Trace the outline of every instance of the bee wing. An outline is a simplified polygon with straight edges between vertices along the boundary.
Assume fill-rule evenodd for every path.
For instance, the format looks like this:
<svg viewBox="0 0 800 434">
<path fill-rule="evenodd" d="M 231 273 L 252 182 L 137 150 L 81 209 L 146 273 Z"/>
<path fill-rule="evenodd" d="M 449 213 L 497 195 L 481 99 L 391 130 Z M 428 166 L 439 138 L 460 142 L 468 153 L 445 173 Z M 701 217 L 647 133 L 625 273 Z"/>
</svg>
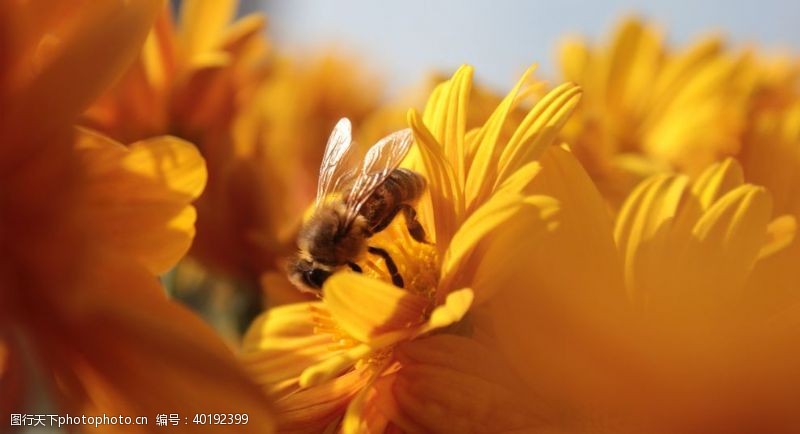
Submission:
<svg viewBox="0 0 800 434">
<path fill-rule="evenodd" d="M 399 165 L 410 149 L 414 138 L 411 129 L 405 129 L 393 133 L 385 137 L 372 146 L 366 154 L 358 171 L 358 175 L 346 198 L 347 214 L 347 222 L 353 221 L 359 210 L 371 195 Z"/>
<path fill-rule="evenodd" d="M 359 160 L 356 150 L 357 146 L 352 142 L 352 129 L 351 122 L 346 118 L 341 118 L 335 126 L 328 140 L 320 169 L 315 205 L 319 206 L 328 195 L 336 192 L 340 192 L 353 183 L 357 174 L 357 167 Z"/>
</svg>

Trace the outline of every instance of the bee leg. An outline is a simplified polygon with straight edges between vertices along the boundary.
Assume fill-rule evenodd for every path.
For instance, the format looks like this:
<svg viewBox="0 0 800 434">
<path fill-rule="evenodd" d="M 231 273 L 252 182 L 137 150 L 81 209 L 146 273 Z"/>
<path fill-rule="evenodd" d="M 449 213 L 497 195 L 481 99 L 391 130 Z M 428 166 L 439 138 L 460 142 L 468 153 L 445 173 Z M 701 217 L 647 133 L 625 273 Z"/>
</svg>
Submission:
<svg viewBox="0 0 800 434">
<path fill-rule="evenodd" d="M 423 227 L 417 218 L 417 211 L 410 205 L 406 204 L 402 204 L 398 206 L 402 211 L 405 217 L 407 228 L 412 238 L 421 243 L 430 244 L 426 239 L 426 234 Z"/>
<path fill-rule="evenodd" d="M 402 277 L 399 273 L 398 269 L 395 263 L 387 251 L 381 248 L 370 246 L 368 248 L 368 252 L 375 255 L 380 256 L 385 262 L 393 283 L 396 286 L 402 288 L 404 287 L 404 282 Z"/>
<path fill-rule="evenodd" d="M 353 262 L 348 262 L 347 265 L 354 271 L 358 273 L 362 273 L 363 270 L 362 269 L 359 265 Z"/>
</svg>

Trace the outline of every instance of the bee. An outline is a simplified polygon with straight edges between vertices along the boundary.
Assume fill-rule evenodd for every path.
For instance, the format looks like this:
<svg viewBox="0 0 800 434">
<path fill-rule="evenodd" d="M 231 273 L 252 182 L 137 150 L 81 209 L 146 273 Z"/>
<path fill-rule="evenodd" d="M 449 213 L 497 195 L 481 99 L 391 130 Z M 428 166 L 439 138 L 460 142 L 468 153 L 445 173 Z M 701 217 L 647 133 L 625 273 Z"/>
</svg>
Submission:
<svg viewBox="0 0 800 434">
<path fill-rule="evenodd" d="M 352 141 L 350 120 L 342 118 L 335 126 L 327 143 L 320 170 L 314 212 L 300 230 L 297 241 L 299 250 L 289 264 L 289 274 L 292 281 L 301 291 L 318 293 L 326 279 L 338 270 L 347 267 L 356 272 L 363 272 L 356 260 L 366 253 L 382 257 L 394 285 L 403 288 L 404 282 L 393 259 L 387 251 L 368 242 L 369 238 L 386 228 L 400 212 L 404 215 L 408 232 L 416 241 L 426 243 L 424 230 L 412 205 L 426 189 L 426 179 L 416 172 L 398 167 L 413 143 L 413 135 L 410 128 L 395 132 L 375 143 L 361 159 L 356 146 Z"/>
</svg>

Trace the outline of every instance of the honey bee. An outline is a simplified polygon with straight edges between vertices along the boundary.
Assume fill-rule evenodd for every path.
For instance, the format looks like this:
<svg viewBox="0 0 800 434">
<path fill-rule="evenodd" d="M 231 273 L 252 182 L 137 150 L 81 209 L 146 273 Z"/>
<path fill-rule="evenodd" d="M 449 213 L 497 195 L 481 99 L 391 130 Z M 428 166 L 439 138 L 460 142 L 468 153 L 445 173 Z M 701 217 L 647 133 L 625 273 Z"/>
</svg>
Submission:
<svg viewBox="0 0 800 434">
<path fill-rule="evenodd" d="M 327 143 L 320 170 L 314 212 L 300 230 L 297 242 L 299 250 L 289 265 L 289 274 L 293 283 L 302 291 L 318 293 L 326 279 L 339 269 L 348 267 L 357 272 L 363 271 L 355 261 L 366 252 L 383 258 L 394 285 L 403 288 L 404 282 L 393 259 L 386 250 L 368 243 L 370 237 L 386 228 L 399 213 L 403 213 L 409 233 L 416 241 L 425 242 L 425 232 L 412 205 L 426 189 L 426 178 L 415 172 L 398 166 L 413 144 L 413 135 L 410 128 L 395 132 L 377 141 L 361 159 L 351 137 L 351 123 L 344 117 L 335 126 Z"/>
</svg>

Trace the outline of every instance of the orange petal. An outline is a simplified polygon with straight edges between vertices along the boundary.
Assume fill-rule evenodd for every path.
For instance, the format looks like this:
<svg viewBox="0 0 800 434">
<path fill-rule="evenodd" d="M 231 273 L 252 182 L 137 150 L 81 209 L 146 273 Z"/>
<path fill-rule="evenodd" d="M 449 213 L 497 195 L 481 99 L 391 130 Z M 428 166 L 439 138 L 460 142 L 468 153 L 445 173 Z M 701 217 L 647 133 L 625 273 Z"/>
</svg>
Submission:
<svg viewBox="0 0 800 434">
<path fill-rule="evenodd" d="M 186 0 L 181 4 L 180 15 L 180 30 L 179 39 L 186 53 L 189 62 L 194 62 L 197 57 L 218 48 L 225 28 L 234 16 L 237 6 L 237 0 L 217 0 L 213 1 L 201 0 Z"/>
<path fill-rule="evenodd" d="M 435 231 L 434 241 L 439 248 L 448 245 L 450 240 L 462 218 L 464 210 L 463 199 L 463 192 L 458 183 L 453 166 L 447 159 L 439 143 L 428 130 L 419 115 L 414 109 L 408 112 L 408 122 L 414 132 L 419 156 L 422 161 L 422 173 L 426 176 L 433 209 L 432 215 Z M 431 222 L 427 221 L 423 223 L 430 227 Z"/>
<path fill-rule="evenodd" d="M 564 83 L 545 95 L 524 118 L 503 150 L 497 164 L 498 175 L 495 181 L 495 189 L 500 185 L 519 168 L 537 159 L 549 145 L 553 144 L 556 136 L 566 122 L 580 100 L 581 90 L 577 85 L 570 83 Z"/>
<path fill-rule="evenodd" d="M 454 169 L 454 174 L 461 191 L 465 182 L 465 149 L 464 138 L 466 127 L 467 110 L 472 82 L 473 68 L 464 64 L 453 75 L 451 79 L 440 85 L 442 89 L 436 104 L 429 104 L 425 107 L 427 120 L 427 112 L 431 109 L 434 113 L 432 122 L 427 124 L 437 141 L 442 144 L 444 154 Z"/>
<path fill-rule="evenodd" d="M 85 279 L 71 292 L 58 292 L 58 302 L 45 300 L 48 306 L 59 305 L 58 310 L 45 313 L 51 321 L 41 323 L 34 341 L 40 354 L 53 370 L 58 387 L 55 391 L 65 405 L 64 412 L 80 414 L 113 414 L 154 416 L 163 413 L 177 413 L 182 417 L 192 417 L 198 413 L 246 413 L 250 417 L 246 428 L 255 432 L 272 432 L 272 412 L 265 396 L 257 385 L 250 380 L 227 346 L 201 319 L 184 307 L 165 298 L 163 290 L 148 271 L 111 251 L 98 251 Z M 182 424 L 173 428 L 178 432 L 196 432 L 196 426 Z"/>
<path fill-rule="evenodd" d="M 276 402 L 276 410 L 279 420 L 278 432 L 295 432 L 314 433 L 327 432 L 324 428 L 337 423 L 345 412 L 348 405 L 355 395 L 364 388 L 371 374 L 370 370 L 356 369 L 327 382 L 297 392 L 281 399 Z"/>
<path fill-rule="evenodd" d="M 438 433 L 457 432 L 531 432 L 544 426 L 544 418 L 538 414 L 541 410 L 536 408 L 536 400 L 532 391 L 519 388 L 519 381 L 512 376 L 511 369 L 499 358 L 497 353 L 471 339 L 453 335 L 439 335 L 409 342 L 400 346 L 395 353 L 402 365 L 396 376 L 392 392 L 399 410 L 399 417 L 392 421 L 409 431 Z"/>
<path fill-rule="evenodd" d="M 538 66 L 534 65 L 527 69 L 515 86 L 495 109 L 480 131 L 480 142 L 477 147 L 465 184 L 465 195 L 468 209 L 473 208 L 481 204 L 494 184 L 500 153 L 503 149 L 500 143 L 501 133 L 509 115 L 518 102 L 518 95 Z"/>
<path fill-rule="evenodd" d="M 546 215 L 552 215 L 557 206 L 556 200 L 545 196 L 530 198 L 526 201 L 525 197 L 514 192 L 509 193 L 501 192 L 490 197 L 488 201 L 467 218 L 453 238 L 449 247 L 445 254 L 441 269 L 440 290 L 447 291 L 458 276 L 458 282 L 470 282 L 471 273 L 469 259 L 471 254 L 481 242 L 491 243 L 498 239 L 495 235 L 503 229 L 512 219 L 525 218 L 528 227 L 523 232 L 519 232 L 515 242 L 526 244 L 531 242 L 540 235 L 538 231 L 546 228 Z M 538 215 L 539 219 L 527 217 L 538 213 L 523 213 L 523 208 L 536 206 L 540 211 Z"/>
<path fill-rule="evenodd" d="M 104 137 L 84 130 L 80 132 L 79 148 L 88 173 L 88 190 L 86 194 L 85 218 L 98 239 L 121 252 L 131 254 L 144 264 L 155 274 L 166 272 L 186 253 L 194 236 L 195 209 L 188 204 L 201 193 L 205 185 L 206 171 L 203 159 L 191 144 L 173 137 L 163 137 L 135 143 L 127 148 Z"/>
<path fill-rule="evenodd" d="M 327 313 L 320 301 L 309 303 L 298 303 L 272 308 L 257 318 L 249 328 L 242 342 L 242 353 L 240 358 L 245 367 L 259 384 L 269 388 L 271 394 L 278 395 L 297 386 L 300 376 L 304 370 L 342 352 L 336 345 L 334 334 L 315 333 L 321 318 L 326 317 Z"/>
<path fill-rule="evenodd" d="M 380 334 L 408 328 L 422 322 L 428 302 L 426 298 L 403 290 L 380 280 L 353 273 L 338 273 L 327 280 L 324 287 L 324 302 L 336 322 L 344 331 L 357 340 L 367 343 Z"/>
<path fill-rule="evenodd" d="M 162 5 L 161 0 L 144 0 L 128 2 L 110 1 L 94 2 L 81 8 L 80 12 L 70 17 L 73 21 L 64 34 L 55 33 L 57 45 L 40 65 L 26 65 L 26 74 L 33 70 L 35 75 L 24 81 L 23 89 L 17 89 L 12 100 L 4 102 L 9 109 L 0 121 L 0 132 L 9 127 L 25 129 L 27 134 L 39 136 L 49 133 L 52 127 L 69 123 L 115 79 L 124 71 L 139 51 L 150 27 Z M 47 116 L 41 116 L 42 105 L 47 102 Z"/>
<path fill-rule="evenodd" d="M 423 334 L 433 330 L 447 327 L 462 320 L 469 310 L 472 305 L 474 294 L 472 290 L 468 288 L 463 288 L 451 292 L 446 296 L 443 303 L 434 309 L 428 321 L 419 330 L 417 334 Z"/>
</svg>

